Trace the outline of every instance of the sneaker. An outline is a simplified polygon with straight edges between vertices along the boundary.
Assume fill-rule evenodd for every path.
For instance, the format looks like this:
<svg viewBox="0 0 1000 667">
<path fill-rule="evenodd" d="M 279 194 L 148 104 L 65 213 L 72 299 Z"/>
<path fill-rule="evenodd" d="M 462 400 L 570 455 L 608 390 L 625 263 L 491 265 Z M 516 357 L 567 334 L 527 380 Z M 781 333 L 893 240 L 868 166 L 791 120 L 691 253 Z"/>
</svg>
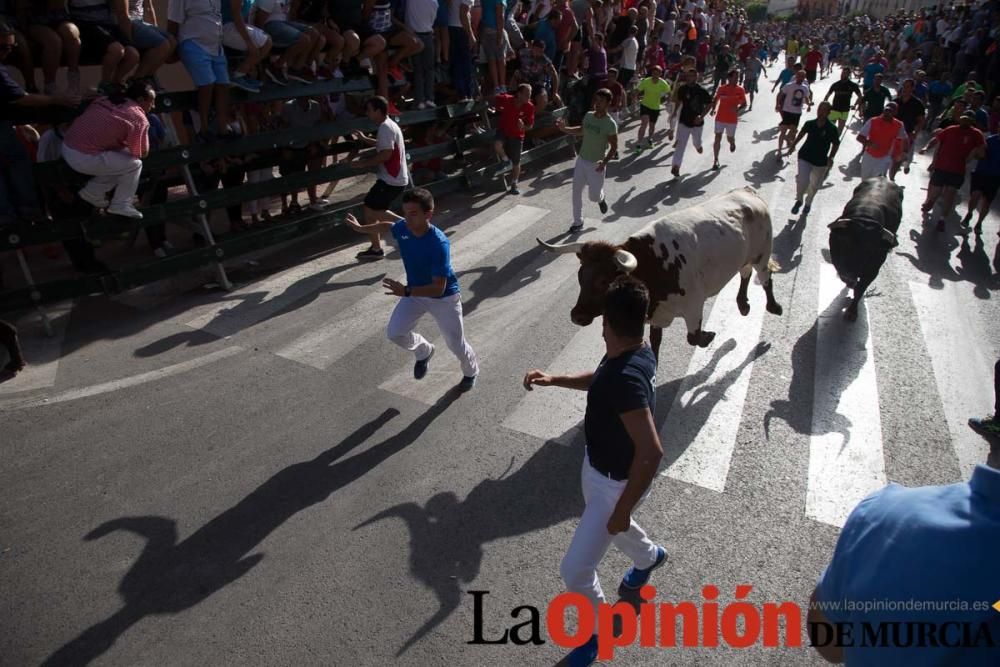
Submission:
<svg viewBox="0 0 1000 667">
<path fill-rule="evenodd" d="M 378 249 L 369 247 L 369 248 L 356 254 L 356 258 L 360 260 L 367 261 L 376 260 L 384 258 L 384 250 L 380 248 Z"/>
<path fill-rule="evenodd" d="M 512 169 L 512 162 L 509 158 L 502 161 L 498 173 L 503 174 L 510 172 Z"/>
<path fill-rule="evenodd" d="M 679 177 L 680 174 L 678 166 L 672 166 L 671 170 L 671 174 L 675 177 Z"/>
<path fill-rule="evenodd" d="M 1000 437 L 1000 421 L 994 415 L 993 417 L 977 418 L 970 418 L 968 421 L 969 426 L 977 433 L 985 437 Z"/>
<path fill-rule="evenodd" d="M 721 167 L 719 162 L 717 161 L 716 160 L 713 164 L 712 169 L 715 170 L 719 170 Z"/>
<path fill-rule="evenodd" d="M 431 109 L 436 108 L 437 106 L 435 102 L 432 101 L 428 101 L 424 104 L 426 104 L 426 108 Z"/>
<path fill-rule="evenodd" d="M 602 197 L 598 203 L 599 208 L 602 214 L 606 214 L 608 210 L 608 206 L 605 199 Z"/>
<path fill-rule="evenodd" d="M 584 226 L 581 222 L 580 224 L 574 224 L 569 227 L 568 233 L 573 234 L 581 232 Z"/>
<path fill-rule="evenodd" d="M 925 213 L 931 211 L 933 208 L 934 204 L 926 201 L 921 205 L 921 211 Z"/>
<path fill-rule="evenodd" d="M 903 173 L 905 174 L 909 174 L 910 172 L 910 167 L 909 165 L 905 165 L 903 168 Z"/>
<path fill-rule="evenodd" d="M 458 387 L 459 390 L 464 392 L 473 389 L 476 383 L 477 376 L 463 376 L 462 380 L 459 382 Z"/>
<path fill-rule="evenodd" d="M 413 373 L 416 380 L 423 379 L 426 375 L 428 368 L 429 362 L 433 356 L 436 349 L 432 346 L 431 352 L 424 360 L 416 360 Z"/>
<path fill-rule="evenodd" d="M 100 209 L 104 209 L 108 207 L 110 203 L 106 197 L 99 195 L 97 195 L 85 189 L 81 189 L 78 193 L 78 195 L 82 200 L 96 208 Z"/>
<path fill-rule="evenodd" d="M 803 209 L 802 211 L 803 215 L 805 215 L 809 213 L 811 209 L 811 204 L 806 204 Z"/>
<path fill-rule="evenodd" d="M 127 203 L 125 204 L 113 204 L 107 208 L 108 214 L 135 219 L 142 219 L 144 215 L 132 205 Z"/>
<path fill-rule="evenodd" d="M 598 640 L 596 635 L 593 635 L 586 643 L 573 649 L 566 657 L 565 664 L 569 667 L 588 667 L 596 661 L 598 652 Z"/>
<path fill-rule="evenodd" d="M 273 65 L 268 65 L 265 69 L 266 76 L 274 83 L 281 86 L 286 86 L 290 83 L 284 71 Z"/>
<path fill-rule="evenodd" d="M 700 154 L 704 153 L 703 152 L 703 147 L 701 146 L 695 146 L 695 150 Z"/>
<path fill-rule="evenodd" d="M 797 214 L 799 211 L 802 205 L 802 201 L 800 200 L 796 200 L 791 210 L 792 215 L 793 214 Z"/>
<path fill-rule="evenodd" d="M 621 586 L 627 589 L 634 590 L 638 590 L 648 582 L 651 575 L 654 570 L 662 566 L 667 561 L 667 551 L 661 546 L 657 546 L 657 556 L 653 564 L 649 567 L 645 569 L 638 569 L 633 565 L 626 573 L 621 582 Z"/>
<path fill-rule="evenodd" d="M 319 198 L 318 200 L 310 204 L 309 208 L 314 211 L 320 211 L 324 210 L 329 207 L 331 203 L 328 199 L 324 198 Z"/>
<path fill-rule="evenodd" d="M 251 93 L 256 93 L 260 92 L 259 82 L 255 87 L 252 82 L 253 80 L 248 76 L 244 74 L 238 74 L 230 79 L 230 87 L 238 88 Z"/>
<path fill-rule="evenodd" d="M 520 192 L 516 185 L 512 185 L 509 191 L 509 194 L 514 195 L 520 195 Z"/>
</svg>

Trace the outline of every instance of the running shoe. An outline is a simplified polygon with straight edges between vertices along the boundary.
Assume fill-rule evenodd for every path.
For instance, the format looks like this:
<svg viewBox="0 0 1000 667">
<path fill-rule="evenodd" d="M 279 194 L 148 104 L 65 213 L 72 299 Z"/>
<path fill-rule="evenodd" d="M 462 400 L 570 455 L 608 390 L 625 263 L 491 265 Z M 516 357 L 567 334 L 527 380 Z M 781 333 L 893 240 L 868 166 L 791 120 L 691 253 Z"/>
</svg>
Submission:
<svg viewBox="0 0 1000 667">
<path fill-rule="evenodd" d="M 512 185 L 509 191 L 509 194 L 516 195 L 520 195 L 520 192 L 516 185 Z"/>
<path fill-rule="evenodd" d="M 512 162 L 509 158 L 502 161 L 498 173 L 503 174 L 510 172 L 512 169 Z"/>
<path fill-rule="evenodd" d="M 598 203 L 599 208 L 602 214 L 606 214 L 608 210 L 608 206 L 605 199 L 602 197 Z"/>
<path fill-rule="evenodd" d="M 367 261 L 378 260 L 384 258 L 384 250 L 380 248 L 378 249 L 369 247 L 369 248 L 356 254 L 356 258 L 360 260 Z"/>
<path fill-rule="evenodd" d="M 995 416 L 982 418 L 970 418 L 968 421 L 969 427 L 984 437 L 1000 437 L 1000 420 Z"/>
<path fill-rule="evenodd" d="M 426 375 L 429 363 L 434 354 L 435 350 L 434 346 L 432 346 L 430 353 L 425 359 L 416 361 L 414 367 L 414 378 L 418 380 L 423 379 Z"/>
<path fill-rule="evenodd" d="M 806 215 L 810 212 L 811 208 L 811 204 L 806 204 L 803 209 L 802 211 L 803 215 Z"/>
<path fill-rule="evenodd" d="M 574 224 L 569 227 L 568 233 L 573 234 L 580 233 L 583 229 L 583 223 L 579 224 Z"/>
<path fill-rule="evenodd" d="M 651 566 L 645 569 L 641 569 L 637 568 L 633 565 L 626 573 L 622 579 L 621 586 L 627 589 L 634 590 L 638 590 L 648 582 L 651 575 L 654 570 L 662 566 L 667 561 L 667 551 L 661 546 L 656 546 L 657 554 L 656 558 Z"/>
<path fill-rule="evenodd" d="M 273 65 L 267 65 L 265 69 L 266 76 L 274 83 L 281 86 L 286 86 L 290 83 L 288 78 L 283 70 Z"/>
<path fill-rule="evenodd" d="M 573 649 L 566 657 L 565 664 L 569 667 L 588 667 L 596 661 L 598 652 L 598 642 L 597 635 L 593 635 L 586 643 Z"/>
<path fill-rule="evenodd" d="M 719 170 L 721 167 L 719 162 L 717 161 L 716 160 L 713 164 L 712 169 L 715 170 Z"/>
<path fill-rule="evenodd" d="M 793 214 L 797 214 L 799 211 L 802 205 L 802 201 L 800 200 L 796 200 L 791 210 L 792 215 Z"/>
<path fill-rule="evenodd" d="M 107 212 L 112 215 L 113 215 L 135 219 L 143 219 L 143 214 L 132 205 L 127 203 L 123 204 L 112 204 L 108 207 Z"/>
</svg>

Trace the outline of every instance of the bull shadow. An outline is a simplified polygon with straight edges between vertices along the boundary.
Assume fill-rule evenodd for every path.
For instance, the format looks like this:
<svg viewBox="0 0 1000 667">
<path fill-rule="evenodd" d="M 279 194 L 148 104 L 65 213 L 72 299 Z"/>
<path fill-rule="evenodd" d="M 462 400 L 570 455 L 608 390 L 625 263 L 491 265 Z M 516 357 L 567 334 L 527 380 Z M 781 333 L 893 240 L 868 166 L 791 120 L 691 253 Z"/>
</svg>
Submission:
<svg viewBox="0 0 1000 667">
<path fill-rule="evenodd" d="M 536 244 L 528 250 L 513 258 L 501 267 L 486 267 L 469 269 L 458 274 L 460 278 L 477 275 L 468 288 L 473 297 L 462 302 L 463 312 L 467 317 L 488 300 L 506 297 L 528 286 L 540 278 L 542 269 L 560 256 L 555 253 L 551 253 Z"/>
<path fill-rule="evenodd" d="M 655 215 L 659 210 L 658 204 L 663 196 L 663 190 L 665 183 L 661 182 L 648 189 L 641 190 L 637 195 L 632 195 L 637 190 L 636 186 L 631 186 L 615 201 L 610 203 L 610 214 L 603 216 L 603 221 L 607 223 L 615 222 L 627 217 L 638 218 Z"/>
<path fill-rule="evenodd" d="M 823 435 L 836 432 L 842 439 L 841 448 L 850 442 L 852 421 L 837 411 L 842 393 L 854 382 L 864 364 L 865 348 L 869 330 L 865 298 L 859 304 L 857 321 L 849 322 L 844 319 L 843 311 L 850 302 L 852 292 L 845 286 L 816 319 L 811 328 L 798 339 L 792 349 L 791 361 L 792 377 L 789 384 L 787 400 L 774 400 L 764 418 L 765 435 L 769 439 L 771 419 L 778 418 L 785 422 L 797 433 L 804 435 Z M 825 370 L 823 387 L 815 384 L 819 365 Z M 823 358 L 817 361 L 817 352 L 821 331 L 824 341 Z"/>
<path fill-rule="evenodd" d="M 101 656 L 132 626 L 148 616 L 180 613 L 197 605 L 216 592 L 244 576 L 264 558 L 264 553 L 250 553 L 276 529 L 299 512 L 328 499 L 331 494 L 357 480 L 414 442 L 461 394 L 454 389 L 395 435 L 347 459 L 346 455 L 357 449 L 400 413 L 394 409 L 389 409 L 313 459 L 297 463 L 279 471 L 232 507 L 217 515 L 188 537 L 178 543 L 177 521 L 159 516 L 122 517 L 103 523 L 85 536 L 83 540 L 92 541 L 119 531 L 129 532 L 146 540 L 142 551 L 117 588 L 125 604 L 110 617 L 90 627 L 47 658 L 43 665 L 85 665 Z"/>
<path fill-rule="evenodd" d="M 407 526 L 410 536 L 409 568 L 412 575 L 435 594 L 439 607 L 396 652 L 399 657 L 448 618 L 460 605 L 464 588 L 479 575 L 486 545 L 491 542 L 545 529 L 581 515 L 583 504 L 578 473 L 583 457 L 582 447 L 549 440 L 512 475 L 481 481 L 462 501 L 452 492 L 442 492 L 430 498 L 423 507 L 415 503 L 404 503 L 385 509 L 354 527 L 355 531 L 389 519 L 399 519 Z"/>
<path fill-rule="evenodd" d="M 773 245 L 773 256 L 781 267 L 781 273 L 787 273 L 792 272 L 801 264 L 803 247 L 802 239 L 806 226 L 805 215 L 790 219 L 774 238 Z"/>
</svg>

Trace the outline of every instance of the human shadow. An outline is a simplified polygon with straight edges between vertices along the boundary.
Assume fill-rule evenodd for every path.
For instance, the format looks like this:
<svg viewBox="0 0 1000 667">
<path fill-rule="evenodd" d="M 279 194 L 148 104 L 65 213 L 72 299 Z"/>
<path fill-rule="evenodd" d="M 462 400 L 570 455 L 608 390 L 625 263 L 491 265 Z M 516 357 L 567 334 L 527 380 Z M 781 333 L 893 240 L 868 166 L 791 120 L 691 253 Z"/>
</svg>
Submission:
<svg viewBox="0 0 1000 667">
<path fill-rule="evenodd" d="M 776 140 L 780 129 L 776 126 L 763 131 L 754 130 L 752 134 L 753 138 L 752 143 L 757 144 L 763 142 L 770 142 Z"/>
<path fill-rule="evenodd" d="M 531 248 L 510 260 L 500 267 L 485 267 L 468 269 L 457 274 L 461 278 L 472 275 L 478 276 L 468 287 L 473 296 L 462 303 L 463 314 L 467 317 L 489 299 L 498 299 L 511 295 L 533 283 L 540 278 L 542 269 L 550 263 L 559 258 L 558 254 L 548 252 L 536 243 Z"/>
<path fill-rule="evenodd" d="M 279 471 L 232 507 L 219 514 L 179 543 L 176 521 L 160 516 L 121 517 L 98 526 L 83 538 L 87 541 L 96 540 L 118 531 L 130 532 L 147 540 L 144 548 L 117 588 L 125 605 L 108 618 L 90 627 L 47 658 L 43 665 L 85 665 L 101 656 L 132 626 L 147 616 L 179 613 L 193 607 L 227 585 L 241 578 L 265 557 L 263 553 L 249 553 L 275 530 L 297 513 L 325 500 L 333 493 L 355 481 L 414 442 L 462 394 L 454 389 L 397 434 L 345 460 L 344 456 L 356 449 L 400 413 L 394 409 L 389 409 L 313 459 L 293 464 Z"/>
<path fill-rule="evenodd" d="M 390 518 L 399 518 L 408 526 L 410 537 L 410 573 L 435 593 L 439 607 L 397 651 L 397 658 L 447 619 L 460 605 L 463 586 L 472 582 L 478 576 L 487 543 L 548 528 L 580 515 L 582 508 L 578 471 L 582 460 L 582 447 L 565 445 L 550 439 L 510 476 L 481 481 L 462 501 L 452 492 L 441 492 L 429 499 L 423 507 L 411 502 L 399 504 L 381 511 L 356 526 L 356 530 Z"/>
<path fill-rule="evenodd" d="M 851 159 L 844 163 L 841 163 L 838 168 L 843 176 L 842 180 L 846 182 L 860 177 L 861 173 L 861 158 L 863 153 L 856 153 Z"/>
<path fill-rule="evenodd" d="M 611 213 L 603 217 L 604 222 L 615 222 L 627 217 L 639 218 L 656 214 L 659 210 L 658 204 L 662 199 L 665 182 L 661 182 L 641 191 L 637 195 L 633 196 L 637 188 L 636 186 L 631 186 L 615 201 L 610 204 Z"/>
<path fill-rule="evenodd" d="M 934 289 L 942 289 L 945 281 L 958 281 L 960 276 L 951 265 L 950 260 L 952 252 L 959 245 L 953 236 L 937 232 L 934 227 L 925 221 L 921 230 L 910 229 L 910 238 L 914 245 L 914 253 L 902 252 L 896 253 L 909 260 L 914 267 L 928 276 L 928 285 Z"/>
<path fill-rule="evenodd" d="M 786 224 L 773 239 L 773 256 L 780 266 L 783 273 L 791 272 L 801 264 L 803 246 L 802 239 L 806 226 L 806 220 L 804 216 L 800 216 L 788 220 Z"/>
<path fill-rule="evenodd" d="M 849 443 L 852 423 L 846 416 L 837 412 L 841 395 L 858 377 L 868 351 L 865 347 L 869 331 L 865 300 L 860 301 L 858 320 L 849 323 L 842 315 L 842 311 L 850 302 L 852 292 L 845 286 L 816 319 L 811 328 L 798 339 L 793 347 L 791 358 L 792 376 L 789 386 L 787 400 L 774 400 L 764 418 L 765 437 L 770 437 L 770 423 L 773 418 L 780 418 L 799 434 L 810 435 L 841 434 L 843 448 Z M 818 360 L 816 354 L 821 334 L 824 341 L 823 358 Z M 816 386 L 816 374 L 824 376 L 824 386 Z"/>
<path fill-rule="evenodd" d="M 542 172 L 531 181 L 528 185 L 529 191 L 539 191 L 557 188 L 573 179 L 573 166 L 569 166 L 563 169 Z"/>
<path fill-rule="evenodd" d="M 683 176 L 678 180 L 669 182 L 668 194 L 661 202 L 668 207 L 678 203 L 682 200 L 689 200 L 704 194 L 708 185 L 720 175 L 721 170 L 708 169 L 687 177 Z"/>
<path fill-rule="evenodd" d="M 985 245 L 981 235 L 977 235 L 971 245 L 967 234 L 962 240 L 957 257 L 961 264 L 960 268 L 956 271 L 958 279 L 972 283 L 974 287 L 973 294 L 983 300 L 991 298 L 990 289 L 997 289 L 1000 284 L 996 276 L 992 275 L 991 261 L 985 249 Z"/>
<path fill-rule="evenodd" d="M 780 173 L 786 162 L 777 160 L 772 153 L 768 152 L 765 156 L 760 159 L 753 162 L 750 168 L 744 172 L 744 179 L 755 188 L 761 188 L 765 183 L 769 183 L 775 180 L 783 181 L 785 180 Z"/>
</svg>

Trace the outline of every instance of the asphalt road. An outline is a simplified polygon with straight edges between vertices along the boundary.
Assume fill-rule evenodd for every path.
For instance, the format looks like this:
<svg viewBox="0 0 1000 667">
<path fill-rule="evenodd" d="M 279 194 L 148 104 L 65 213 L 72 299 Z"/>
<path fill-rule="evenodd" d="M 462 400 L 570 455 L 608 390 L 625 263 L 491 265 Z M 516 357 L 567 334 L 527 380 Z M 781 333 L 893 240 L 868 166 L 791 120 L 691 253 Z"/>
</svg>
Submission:
<svg viewBox="0 0 1000 667">
<path fill-rule="evenodd" d="M 575 258 L 544 254 L 533 239 L 560 239 L 568 226 L 572 159 L 525 171 L 520 198 L 498 193 L 444 198 L 435 221 L 450 234 L 465 301 L 467 333 L 481 358 L 482 374 L 475 390 L 463 396 L 448 390 L 461 377 L 457 363 L 442 346 L 422 383 L 410 376 L 412 360 L 382 336 L 393 301 L 380 293 L 379 279 L 402 273 L 398 258 L 357 266 L 353 247 L 284 253 L 265 262 L 232 293 L 202 290 L 156 299 L 84 299 L 57 309 L 57 338 L 42 339 L 30 315 L 21 320 L 32 368 L 0 387 L 0 663 L 142 665 L 554 665 L 564 654 L 545 631 L 545 607 L 562 589 L 558 567 L 582 507 L 579 479 L 583 395 L 555 389 L 524 392 L 519 379 L 531 366 L 569 372 L 594 367 L 602 354 L 599 328 L 578 329 L 567 316 L 576 297 Z M 762 290 L 753 285 L 751 316 L 740 318 L 728 290 L 706 309 L 706 322 L 720 334 L 706 351 L 688 347 L 680 321 L 666 331 L 658 374 L 657 421 L 667 454 L 662 473 L 636 518 L 670 551 L 669 564 L 653 576 L 659 601 L 703 603 L 703 586 L 716 585 L 723 608 L 747 584 L 751 603 L 806 601 L 853 503 L 888 481 L 914 485 L 962 480 L 988 449 L 963 423 L 968 416 L 990 412 L 992 363 L 1000 350 L 996 211 L 973 243 L 923 228 L 919 211 L 927 180 L 926 157 L 898 181 L 906 186 L 900 243 L 872 288 L 855 325 L 842 322 L 843 290 L 823 256 L 828 230 L 859 180 L 858 145 L 850 132 L 809 217 L 791 216 L 795 166 L 774 161 L 776 113 L 766 97 L 740 119 L 737 153 L 723 149 L 723 170 L 712 172 L 710 155 L 688 151 L 682 180 L 670 183 L 668 143 L 609 166 L 606 216 L 588 203 L 586 239 L 622 239 L 659 215 L 749 183 L 771 204 L 779 272 L 773 282 L 784 316 L 764 314 Z M 618 664 L 820 664 L 809 648 L 763 648 L 625 648 L 615 655 Z M 483 635 L 490 640 L 529 615 L 520 605 L 540 608 L 542 645 L 474 645 L 474 591 L 483 591 Z M 599 571 L 610 596 L 629 563 L 612 548 Z M 438 338 L 429 319 L 419 329 Z"/>
</svg>

